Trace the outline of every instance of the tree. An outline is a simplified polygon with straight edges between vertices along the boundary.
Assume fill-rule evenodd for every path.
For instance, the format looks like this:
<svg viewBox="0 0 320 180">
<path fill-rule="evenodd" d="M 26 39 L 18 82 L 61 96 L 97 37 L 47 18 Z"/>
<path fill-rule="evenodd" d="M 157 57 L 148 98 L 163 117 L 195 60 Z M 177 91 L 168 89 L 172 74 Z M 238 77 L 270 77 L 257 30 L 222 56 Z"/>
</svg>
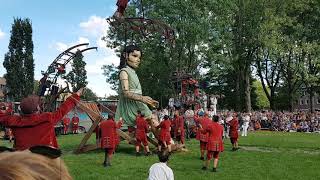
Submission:
<svg viewBox="0 0 320 180">
<path fill-rule="evenodd" d="M 98 99 L 97 95 L 89 88 L 86 88 L 83 95 L 81 97 L 83 100 L 88 101 L 97 101 Z"/>
<path fill-rule="evenodd" d="M 72 91 L 74 92 L 78 91 L 81 87 L 84 87 L 89 83 L 85 80 L 87 80 L 87 73 L 85 68 L 86 64 L 87 63 L 83 61 L 83 56 L 80 50 L 77 50 L 75 54 L 76 54 L 74 60 L 73 58 L 72 67 L 72 71 L 69 72 L 65 77 L 65 78 L 72 86 Z"/>
<path fill-rule="evenodd" d="M 3 64 L 7 72 L 5 76 L 7 82 L 8 92 L 7 96 L 14 101 L 18 101 L 22 98 L 32 93 L 34 86 L 34 66 L 33 49 L 32 32 L 32 28 L 31 21 L 28 19 L 15 18 L 12 26 L 11 35 L 9 44 L 8 49 L 9 49 L 5 56 Z"/>
<path fill-rule="evenodd" d="M 157 99 L 161 102 L 166 102 L 174 93 L 173 83 L 171 84 L 170 79 L 173 72 L 177 70 L 184 70 L 190 73 L 195 77 L 199 76 L 199 66 L 202 60 L 204 51 L 207 47 L 207 42 L 209 38 L 208 33 L 208 21 L 209 9 L 203 2 L 178 0 L 179 1 L 168 1 L 170 0 L 160 1 L 149 0 L 144 1 L 143 8 L 145 11 L 145 18 L 158 19 L 162 20 L 171 27 L 175 29 L 176 36 L 175 47 L 165 43 L 161 40 L 161 34 L 156 34 L 152 37 L 148 38 L 141 37 L 140 33 L 131 32 L 129 29 L 126 33 L 121 29 L 109 29 L 108 37 L 106 38 L 108 47 L 117 48 L 118 52 L 122 49 L 124 44 L 128 44 L 134 42 L 140 45 L 143 50 L 142 64 L 137 71 L 142 87 L 144 94 L 148 95 Z M 105 74 L 107 77 L 107 81 L 113 83 L 115 88 L 117 74 L 115 68 L 110 66 L 104 66 Z M 129 6 L 128 11 L 125 13 L 129 16 L 136 16 L 135 7 Z M 129 35 L 126 43 L 125 42 L 124 33 Z"/>
<path fill-rule="evenodd" d="M 104 72 L 103 73 L 104 76 L 106 76 L 106 82 L 112 85 L 111 88 L 113 90 L 118 90 L 119 84 L 118 74 L 119 72 L 118 68 L 113 64 L 111 65 L 103 65 L 103 67 L 101 68 Z"/>
<path fill-rule="evenodd" d="M 257 96 L 257 104 L 256 102 L 257 109 L 266 109 L 270 108 L 270 104 L 266 95 L 262 86 L 262 83 L 259 81 L 255 80 L 253 83 L 253 85 L 255 88 L 255 93 Z M 268 91 L 270 91 L 269 89 Z"/>
</svg>

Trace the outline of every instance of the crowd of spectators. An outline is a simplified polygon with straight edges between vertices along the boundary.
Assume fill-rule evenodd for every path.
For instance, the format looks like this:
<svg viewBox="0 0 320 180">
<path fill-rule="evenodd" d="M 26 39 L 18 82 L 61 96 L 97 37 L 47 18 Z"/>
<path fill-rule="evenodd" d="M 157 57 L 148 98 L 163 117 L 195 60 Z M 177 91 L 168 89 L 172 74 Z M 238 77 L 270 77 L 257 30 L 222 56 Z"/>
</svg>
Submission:
<svg viewBox="0 0 320 180">
<path fill-rule="evenodd" d="M 239 130 L 243 131 L 243 126 L 246 121 L 249 121 L 249 131 L 264 130 L 276 131 L 293 132 L 311 132 L 320 133 L 320 112 L 308 113 L 310 112 L 286 112 L 264 111 L 253 111 L 250 113 L 236 113 L 239 121 Z M 188 108 L 180 110 L 180 114 L 184 116 L 185 121 L 187 127 L 191 127 L 195 125 L 193 121 L 193 116 L 198 114 L 197 112 L 205 110 L 201 109 L 196 111 L 190 107 Z M 217 114 L 220 118 L 220 124 L 226 124 L 227 119 L 235 113 L 231 111 L 218 111 Z M 164 115 L 170 115 L 170 108 L 164 108 L 156 111 L 160 120 L 161 120 Z M 207 112 L 211 118 L 215 114 L 211 108 L 207 108 Z M 227 131 L 227 125 L 226 128 Z"/>
</svg>

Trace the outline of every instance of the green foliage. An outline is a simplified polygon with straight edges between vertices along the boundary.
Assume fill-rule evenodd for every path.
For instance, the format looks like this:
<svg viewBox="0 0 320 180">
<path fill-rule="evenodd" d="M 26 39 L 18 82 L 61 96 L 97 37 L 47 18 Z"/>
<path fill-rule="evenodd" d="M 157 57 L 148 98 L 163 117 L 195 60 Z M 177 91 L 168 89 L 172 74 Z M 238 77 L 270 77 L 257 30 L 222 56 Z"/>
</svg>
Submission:
<svg viewBox="0 0 320 180">
<path fill-rule="evenodd" d="M 12 26 L 11 35 L 7 53 L 5 55 L 3 66 L 5 67 L 7 72 L 5 76 L 8 88 L 8 92 L 7 96 L 11 99 L 17 101 L 33 92 L 34 80 L 34 68 L 33 49 L 32 32 L 32 28 L 31 21 L 28 19 L 15 18 Z"/>
<path fill-rule="evenodd" d="M 254 99 L 255 92 L 250 92 L 255 88 L 252 84 L 252 80 L 258 76 L 272 109 L 287 107 L 286 109 L 292 110 L 297 97 L 297 92 L 302 86 L 306 87 L 311 95 L 320 91 L 320 60 L 319 47 L 320 1 L 308 0 L 304 1 L 300 0 L 287 1 L 269 0 L 259 0 L 255 1 L 247 0 L 210 0 L 193 1 L 189 0 L 144 0 L 143 5 L 145 17 L 163 21 L 175 30 L 176 36 L 175 46 L 171 46 L 161 41 L 160 35 L 156 33 L 152 36 L 145 38 L 133 31 L 113 28 L 109 29 L 109 36 L 105 38 L 109 47 L 116 48 L 118 52 L 122 49 L 124 44 L 137 43 L 143 48 L 143 61 L 138 72 L 143 87 L 144 93 L 157 99 L 177 93 L 170 82 L 171 73 L 177 70 L 188 72 L 201 81 L 209 82 L 210 86 L 204 90 L 208 93 L 223 95 L 225 98 L 219 100 L 220 108 L 234 109 L 240 111 L 248 111 L 252 108 L 266 107 Z M 117 86 L 117 72 L 115 68 L 105 66 L 105 75 L 108 75 L 107 81 Z M 139 16 L 136 7 L 131 4 L 126 12 L 126 16 Z M 200 75 L 200 69 L 207 69 L 206 73 Z M 125 43 L 125 34 L 129 37 Z"/>
<path fill-rule="evenodd" d="M 258 109 L 266 109 L 270 108 L 270 104 L 266 95 L 263 89 L 262 85 L 260 81 L 255 80 L 254 82 L 253 80 L 253 85 L 255 88 L 255 93 L 257 96 L 257 100 L 256 105 Z"/>
<path fill-rule="evenodd" d="M 66 80 L 70 83 L 71 83 L 73 91 L 74 92 L 78 91 L 81 87 L 85 87 L 88 84 L 87 79 L 87 73 L 85 67 L 87 62 L 83 61 L 83 56 L 80 50 L 79 49 L 76 53 L 74 60 L 73 58 L 72 67 L 72 71 L 69 72 L 65 77 Z"/>
<path fill-rule="evenodd" d="M 85 100 L 86 101 L 97 101 L 98 99 L 97 95 L 89 88 L 86 88 L 82 96 L 81 95 L 81 99 Z"/>
<path fill-rule="evenodd" d="M 119 84 L 119 79 L 118 75 L 119 71 L 117 67 L 113 64 L 111 65 L 103 65 L 102 70 L 104 71 L 103 74 L 104 75 L 106 76 L 106 82 L 112 85 L 111 88 L 111 89 L 116 90 L 118 90 Z"/>
</svg>

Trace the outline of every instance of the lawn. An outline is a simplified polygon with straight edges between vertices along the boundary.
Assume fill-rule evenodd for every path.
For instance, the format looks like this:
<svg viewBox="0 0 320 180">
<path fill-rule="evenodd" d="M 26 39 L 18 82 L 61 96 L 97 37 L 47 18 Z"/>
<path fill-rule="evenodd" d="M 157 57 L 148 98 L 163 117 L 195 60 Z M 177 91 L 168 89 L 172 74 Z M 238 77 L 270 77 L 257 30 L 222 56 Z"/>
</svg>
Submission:
<svg viewBox="0 0 320 180">
<path fill-rule="evenodd" d="M 174 170 L 175 179 L 180 180 L 196 180 L 217 179 L 221 180 L 242 179 L 282 179 L 303 180 L 320 179 L 320 134 L 293 133 L 271 132 L 262 132 L 250 133 L 248 137 L 240 137 L 239 142 L 241 149 L 235 152 L 230 151 L 231 148 L 229 140 L 225 140 L 225 151 L 221 154 L 219 163 L 218 172 L 214 173 L 209 170 L 205 171 L 201 171 L 202 162 L 199 158 L 199 143 L 195 140 L 187 141 L 188 152 L 178 152 L 173 154 L 169 162 L 169 166 Z M 120 145 L 114 157 L 112 166 L 105 169 L 102 165 L 104 154 L 101 150 L 92 151 L 84 154 L 76 155 L 72 152 L 77 146 L 84 135 L 69 135 L 58 137 L 58 141 L 63 152 L 63 158 L 68 167 L 70 172 L 75 179 L 84 180 L 92 179 L 115 180 L 137 180 L 146 179 L 148 175 L 148 170 L 151 165 L 157 161 L 157 156 L 143 157 L 145 156 L 136 157 L 133 145 L 128 145 L 123 141 Z M 90 138 L 92 143 L 94 138 Z"/>
</svg>

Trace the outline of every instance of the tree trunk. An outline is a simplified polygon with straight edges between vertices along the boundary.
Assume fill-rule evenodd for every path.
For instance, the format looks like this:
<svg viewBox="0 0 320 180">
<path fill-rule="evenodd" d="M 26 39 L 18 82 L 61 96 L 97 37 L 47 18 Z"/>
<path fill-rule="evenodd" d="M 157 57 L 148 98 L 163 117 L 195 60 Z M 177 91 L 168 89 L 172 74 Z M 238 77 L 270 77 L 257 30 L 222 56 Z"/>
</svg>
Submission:
<svg viewBox="0 0 320 180">
<path fill-rule="evenodd" d="M 310 87 L 309 93 L 309 97 L 310 107 L 309 105 L 310 109 L 310 112 L 313 113 L 314 112 L 313 103 L 314 92 L 313 91 L 313 87 Z"/>
<path fill-rule="evenodd" d="M 269 97 L 270 108 L 271 110 L 275 110 L 274 103 L 274 95 L 275 93 L 273 88 L 270 88 L 270 99 Z"/>
<path fill-rule="evenodd" d="M 293 112 L 294 110 L 294 106 L 293 93 L 291 89 L 289 89 L 289 108 L 290 112 Z"/>
<path fill-rule="evenodd" d="M 235 89 L 236 93 L 236 97 L 235 110 L 239 112 L 241 109 L 241 100 L 240 95 L 241 97 L 240 84 L 241 80 L 240 76 L 240 72 L 238 72 L 240 71 L 236 72 L 236 77 L 237 75 L 236 80 L 236 84 Z"/>
<path fill-rule="evenodd" d="M 248 113 L 252 112 L 251 111 L 251 94 L 250 79 L 250 71 L 246 70 L 244 74 L 245 77 L 244 78 L 245 84 L 244 82 L 245 88 L 244 86 L 245 92 L 245 111 Z M 248 69 L 247 67 L 246 69 Z"/>
</svg>

